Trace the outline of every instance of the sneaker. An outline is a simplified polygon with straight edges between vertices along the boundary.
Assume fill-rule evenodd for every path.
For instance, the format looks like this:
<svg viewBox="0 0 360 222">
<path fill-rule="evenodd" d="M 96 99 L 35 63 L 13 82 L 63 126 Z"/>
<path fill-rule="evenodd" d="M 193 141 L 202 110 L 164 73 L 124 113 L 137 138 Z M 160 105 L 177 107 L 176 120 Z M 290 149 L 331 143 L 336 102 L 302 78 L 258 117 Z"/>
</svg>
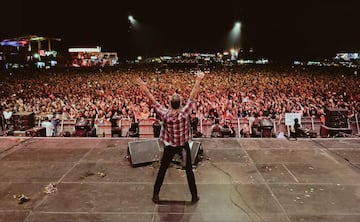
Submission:
<svg viewBox="0 0 360 222">
<path fill-rule="evenodd" d="M 200 197 L 199 199 L 199 196 L 195 196 L 197 197 L 192 197 L 191 203 L 193 204 L 199 201 Z"/>
<path fill-rule="evenodd" d="M 152 200 L 152 201 L 156 204 L 160 202 L 159 197 L 159 195 L 153 195 Z"/>
</svg>

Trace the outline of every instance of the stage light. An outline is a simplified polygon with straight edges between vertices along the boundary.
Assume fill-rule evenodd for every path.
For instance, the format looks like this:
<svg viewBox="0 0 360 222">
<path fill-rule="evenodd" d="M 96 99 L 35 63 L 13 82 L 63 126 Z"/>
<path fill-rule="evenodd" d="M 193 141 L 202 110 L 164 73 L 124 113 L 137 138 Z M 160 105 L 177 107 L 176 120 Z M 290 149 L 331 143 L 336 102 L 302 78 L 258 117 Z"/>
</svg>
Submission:
<svg viewBox="0 0 360 222">
<path fill-rule="evenodd" d="M 240 39 L 241 33 L 241 23 L 239 22 L 235 22 L 232 29 L 231 30 L 228 37 L 227 47 L 229 47 L 226 49 L 230 50 L 231 60 L 237 60 L 239 53 L 241 49 L 241 43 Z"/>
<path fill-rule="evenodd" d="M 136 23 L 136 21 L 132 15 L 129 15 L 128 18 L 129 22 L 132 24 Z"/>
<path fill-rule="evenodd" d="M 235 43 L 239 43 L 241 31 L 241 24 L 240 22 L 236 22 L 234 25 L 234 26 L 230 33 L 230 40 L 232 45 L 238 45 Z"/>
<path fill-rule="evenodd" d="M 129 26 L 129 31 L 133 29 L 138 29 L 140 28 L 140 24 L 139 21 L 134 18 L 134 16 L 130 15 L 128 16 Z"/>
</svg>

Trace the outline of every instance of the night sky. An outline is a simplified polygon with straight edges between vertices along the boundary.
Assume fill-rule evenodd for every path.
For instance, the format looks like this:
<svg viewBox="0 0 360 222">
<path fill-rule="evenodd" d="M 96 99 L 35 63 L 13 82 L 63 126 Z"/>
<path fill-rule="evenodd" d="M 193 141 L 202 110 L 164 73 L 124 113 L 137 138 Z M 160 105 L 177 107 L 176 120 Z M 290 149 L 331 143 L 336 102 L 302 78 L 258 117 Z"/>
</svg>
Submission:
<svg viewBox="0 0 360 222">
<path fill-rule="evenodd" d="M 76 46 L 97 45 L 102 47 L 103 51 L 115 51 L 123 58 L 139 54 L 146 56 L 161 55 L 169 53 L 190 52 L 207 52 L 212 53 L 224 50 L 228 46 L 227 41 L 229 33 L 236 21 L 240 21 L 242 25 L 241 34 L 241 47 L 245 49 L 253 48 L 258 55 L 280 58 L 295 58 L 325 56 L 334 56 L 336 52 L 345 51 L 360 52 L 360 13 L 357 1 L 282 1 L 250 1 L 234 0 L 198 1 L 194 0 L 160 1 L 153 0 L 143 1 L 121 1 L 105 0 L 101 1 L 67 0 L 59 1 L 37 0 L 28 1 L 13 0 L 1 2 L 1 19 L 0 40 L 30 34 L 63 39 L 55 45 L 59 51 L 66 51 L 67 47 Z M 129 23 L 127 18 L 130 13 L 139 22 L 140 26 L 129 31 Z"/>
</svg>

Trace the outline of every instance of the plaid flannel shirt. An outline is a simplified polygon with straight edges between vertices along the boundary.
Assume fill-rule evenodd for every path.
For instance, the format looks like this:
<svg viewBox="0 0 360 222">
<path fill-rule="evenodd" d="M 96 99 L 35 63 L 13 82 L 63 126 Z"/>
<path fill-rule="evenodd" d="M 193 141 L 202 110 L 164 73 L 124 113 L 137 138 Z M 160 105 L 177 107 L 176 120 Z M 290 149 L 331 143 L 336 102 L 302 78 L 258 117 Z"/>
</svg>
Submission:
<svg viewBox="0 0 360 222">
<path fill-rule="evenodd" d="M 161 105 L 157 102 L 155 106 L 156 111 L 159 116 L 163 122 L 163 126 L 160 134 L 160 138 L 166 145 L 177 146 L 182 146 L 189 141 L 190 137 L 190 119 L 189 117 L 191 113 L 192 109 L 192 103 L 195 101 L 189 98 L 186 104 L 179 112 L 171 115 L 171 109 L 167 109 Z"/>
</svg>

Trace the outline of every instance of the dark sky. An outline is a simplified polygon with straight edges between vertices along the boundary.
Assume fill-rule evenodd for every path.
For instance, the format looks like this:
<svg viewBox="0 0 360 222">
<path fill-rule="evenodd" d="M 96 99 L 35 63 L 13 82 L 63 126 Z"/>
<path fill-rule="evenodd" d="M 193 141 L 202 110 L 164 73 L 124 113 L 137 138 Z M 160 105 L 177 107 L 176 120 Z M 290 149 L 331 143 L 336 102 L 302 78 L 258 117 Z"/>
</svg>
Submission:
<svg viewBox="0 0 360 222">
<path fill-rule="evenodd" d="M 244 49 L 253 48 L 257 54 L 267 56 L 282 58 L 293 58 L 305 56 L 333 56 L 336 51 L 360 52 L 360 13 L 357 1 L 329 1 L 305 0 L 297 2 L 293 1 L 215 0 L 172 0 L 163 1 L 149 0 L 145 1 L 85 0 L 60 1 L 38 0 L 24 1 L 18 0 L 2 1 L 1 6 L 1 18 L 0 39 L 32 34 L 43 36 L 61 38 L 62 40 L 57 46 L 60 52 L 71 46 L 88 45 L 100 45 L 104 51 L 118 51 L 120 58 L 138 54 L 147 55 L 155 55 L 188 51 L 193 52 L 214 52 L 223 51 L 227 46 L 228 35 L 236 21 L 240 21 L 242 25 L 241 36 L 241 44 Z M 140 24 L 139 30 L 134 28 L 129 33 L 127 17 L 131 13 Z"/>
</svg>

